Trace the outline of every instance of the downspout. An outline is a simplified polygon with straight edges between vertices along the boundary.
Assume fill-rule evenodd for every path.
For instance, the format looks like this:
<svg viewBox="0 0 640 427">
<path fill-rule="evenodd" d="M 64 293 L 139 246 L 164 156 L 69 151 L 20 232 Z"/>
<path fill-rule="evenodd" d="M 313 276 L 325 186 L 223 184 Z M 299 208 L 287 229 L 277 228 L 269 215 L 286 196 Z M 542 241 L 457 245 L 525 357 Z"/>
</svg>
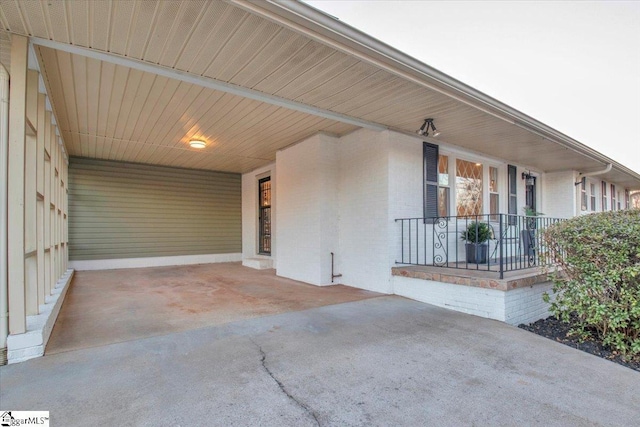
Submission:
<svg viewBox="0 0 640 427">
<path fill-rule="evenodd" d="M 5 365 L 7 361 L 8 312 L 8 268 L 7 259 L 8 253 L 7 230 L 7 195 L 8 189 L 7 185 L 8 177 L 8 127 L 9 105 L 9 74 L 3 65 L 0 63 L 0 182 L 3 182 L 0 186 L 0 296 L 0 365 Z"/>
<path fill-rule="evenodd" d="M 576 186 L 581 184 L 583 179 L 589 176 L 595 176 L 607 173 L 611 171 L 613 167 L 613 163 L 609 163 L 605 169 L 598 171 L 591 172 L 587 173 L 580 173 L 579 175 L 580 181 L 576 182 L 575 184 Z"/>
</svg>

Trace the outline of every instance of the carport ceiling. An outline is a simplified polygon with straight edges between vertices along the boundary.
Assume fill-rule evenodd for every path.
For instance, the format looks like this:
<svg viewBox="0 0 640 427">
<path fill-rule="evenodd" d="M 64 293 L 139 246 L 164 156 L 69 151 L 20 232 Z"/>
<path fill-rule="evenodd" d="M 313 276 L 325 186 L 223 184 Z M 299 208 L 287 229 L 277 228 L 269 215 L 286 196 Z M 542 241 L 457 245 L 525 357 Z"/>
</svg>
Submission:
<svg viewBox="0 0 640 427">
<path fill-rule="evenodd" d="M 53 41 L 48 47 L 37 47 L 42 69 L 68 151 L 72 155 L 226 171 L 245 172 L 275 159 L 275 151 L 318 131 L 341 135 L 358 128 L 352 123 L 335 120 L 264 101 L 249 99 L 137 69 L 136 62 L 246 89 L 261 94 L 403 132 L 414 132 L 425 117 L 434 117 L 445 142 L 547 171 L 570 169 L 586 170 L 602 168 L 602 163 L 549 140 L 487 110 L 445 90 L 428 79 L 411 78 L 401 71 L 378 65 L 374 59 L 352 53 L 296 26 L 259 11 L 252 2 L 227 2 L 192 0 L 167 2 L 41 1 L 26 2 L 12 1 L 2 2 L 0 20 L 7 31 Z M 88 48 L 126 61 L 113 61 L 61 48 L 70 45 Z M 203 137 L 212 143 L 204 152 L 195 152 L 185 145 L 191 136 Z"/>
</svg>

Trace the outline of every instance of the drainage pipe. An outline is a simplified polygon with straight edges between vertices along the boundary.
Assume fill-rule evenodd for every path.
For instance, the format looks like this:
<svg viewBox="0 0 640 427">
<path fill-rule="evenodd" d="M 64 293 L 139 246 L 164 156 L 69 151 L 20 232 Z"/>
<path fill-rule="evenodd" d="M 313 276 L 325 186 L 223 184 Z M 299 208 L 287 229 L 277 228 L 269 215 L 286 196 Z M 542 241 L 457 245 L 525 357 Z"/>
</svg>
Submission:
<svg viewBox="0 0 640 427">
<path fill-rule="evenodd" d="M 334 279 L 337 278 L 342 277 L 342 274 L 334 274 L 334 254 L 335 253 L 331 252 L 331 276 L 332 274 L 331 282 L 334 283 Z"/>
<path fill-rule="evenodd" d="M 8 258 L 7 199 L 8 189 L 7 185 L 8 177 L 8 127 L 9 105 L 9 74 L 3 65 L 0 63 L 0 183 L 0 226 L 0 365 L 6 364 L 7 347 L 8 325 Z"/>
</svg>

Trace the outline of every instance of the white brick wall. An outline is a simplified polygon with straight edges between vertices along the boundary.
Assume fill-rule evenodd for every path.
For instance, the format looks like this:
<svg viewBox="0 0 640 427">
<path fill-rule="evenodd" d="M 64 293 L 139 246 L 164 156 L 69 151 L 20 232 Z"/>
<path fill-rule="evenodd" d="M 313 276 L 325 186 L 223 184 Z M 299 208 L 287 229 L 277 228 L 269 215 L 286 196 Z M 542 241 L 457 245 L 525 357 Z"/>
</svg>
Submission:
<svg viewBox="0 0 640 427">
<path fill-rule="evenodd" d="M 337 204 L 338 175 L 337 147 L 335 138 L 322 134 L 318 134 L 279 152 L 276 156 L 276 173 L 278 198 L 275 208 L 277 212 L 276 225 L 277 232 L 276 237 L 278 255 L 277 270 L 278 275 L 317 285 L 331 284 L 331 263 L 330 252 L 338 252 L 338 208 Z"/>
<path fill-rule="evenodd" d="M 562 172 L 545 173 L 543 181 L 543 201 L 542 206 L 539 210 L 547 216 L 559 218 L 570 218 L 576 216 L 580 209 L 578 196 L 579 188 L 574 185 L 577 178 L 575 171 L 560 171 Z"/>
<path fill-rule="evenodd" d="M 486 318 L 505 321 L 505 292 L 492 289 L 488 289 L 417 279 L 398 276 L 393 276 L 395 294 L 434 305 Z"/>
<path fill-rule="evenodd" d="M 389 238 L 390 234 L 389 201 L 389 133 L 372 131 L 363 129 L 342 137 L 339 142 L 339 161 L 340 169 L 339 192 L 339 216 L 340 220 L 339 231 L 340 247 L 338 253 L 337 271 L 342 274 L 342 283 L 369 290 L 385 293 L 392 293 L 390 280 L 391 272 L 389 261 L 390 253 Z"/>
<path fill-rule="evenodd" d="M 511 290 L 505 293 L 505 322 L 510 324 L 517 325 L 523 323 L 527 324 L 550 316 L 549 305 L 543 301 L 542 296 L 545 292 L 551 293 L 553 285 L 551 282 L 547 282 L 528 287 Z"/>
<path fill-rule="evenodd" d="M 400 257 L 402 240 L 401 235 L 401 224 L 394 220 L 398 218 L 422 218 L 424 213 L 423 204 L 423 147 L 421 139 L 395 133 L 390 133 L 391 148 L 389 159 L 389 204 L 388 208 L 389 226 L 390 257 L 388 263 L 390 269 Z M 420 239 L 419 246 L 424 248 L 422 237 L 423 233 L 419 233 Z"/>
<path fill-rule="evenodd" d="M 529 287 L 505 291 L 430 281 L 399 276 L 393 276 L 393 284 L 395 293 L 402 296 L 449 309 L 505 322 L 509 324 L 516 325 L 523 323 L 530 323 L 549 316 L 548 304 L 542 300 L 542 293 L 551 291 L 553 285 L 549 282 L 539 284 Z"/>
<path fill-rule="evenodd" d="M 319 134 L 278 152 L 275 164 L 243 176 L 243 257 L 255 256 L 256 241 L 257 177 L 271 170 L 274 196 L 274 249 L 277 253 L 277 274 L 316 285 L 331 284 L 331 252 L 335 252 L 335 272 L 343 275 L 334 282 L 385 293 L 394 293 L 444 307 L 512 323 L 528 322 L 548 314 L 540 296 L 547 288 L 541 285 L 528 289 L 520 289 L 508 292 L 396 277 L 392 279 L 391 272 L 400 251 L 399 225 L 393 220 L 403 217 L 422 217 L 422 139 L 387 131 L 379 132 L 362 129 L 340 138 Z M 539 192 L 540 210 L 551 216 L 570 216 L 574 207 L 573 187 L 574 171 L 544 175 L 540 180 Z M 473 160 L 475 155 L 442 144 L 441 148 L 447 152 L 459 153 L 460 157 Z M 506 182 L 506 164 L 494 159 L 478 157 L 484 163 L 500 166 Z M 518 178 L 519 207 L 524 205 L 524 182 Z M 519 174 L 527 168 L 517 165 Z M 506 206 L 506 194 L 501 202 Z"/>
</svg>

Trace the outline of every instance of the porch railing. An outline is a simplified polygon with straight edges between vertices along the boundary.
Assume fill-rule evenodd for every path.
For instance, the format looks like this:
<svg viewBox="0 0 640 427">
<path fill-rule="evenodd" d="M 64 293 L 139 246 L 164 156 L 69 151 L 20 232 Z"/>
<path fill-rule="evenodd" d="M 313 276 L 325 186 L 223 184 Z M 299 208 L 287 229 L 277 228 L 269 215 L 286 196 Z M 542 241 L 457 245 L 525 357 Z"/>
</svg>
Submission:
<svg viewBox="0 0 640 427">
<path fill-rule="evenodd" d="M 483 215 L 424 218 L 402 218 L 394 220 L 399 224 L 400 242 L 397 264 L 429 266 L 492 271 L 498 273 L 500 278 L 504 278 L 504 272 L 521 270 L 540 266 L 546 263 L 545 257 L 546 249 L 539 238 L 540 232 L 549 226 L 563 219 L 541 216 L 524 216 L 505 214 L 488 214 Z M 466 242 L 461 235 L 471 227 L 470 236 L 478 236 L 487 230 L 489 239 L 485 242 L 475 241 Z"/>
</svg>

